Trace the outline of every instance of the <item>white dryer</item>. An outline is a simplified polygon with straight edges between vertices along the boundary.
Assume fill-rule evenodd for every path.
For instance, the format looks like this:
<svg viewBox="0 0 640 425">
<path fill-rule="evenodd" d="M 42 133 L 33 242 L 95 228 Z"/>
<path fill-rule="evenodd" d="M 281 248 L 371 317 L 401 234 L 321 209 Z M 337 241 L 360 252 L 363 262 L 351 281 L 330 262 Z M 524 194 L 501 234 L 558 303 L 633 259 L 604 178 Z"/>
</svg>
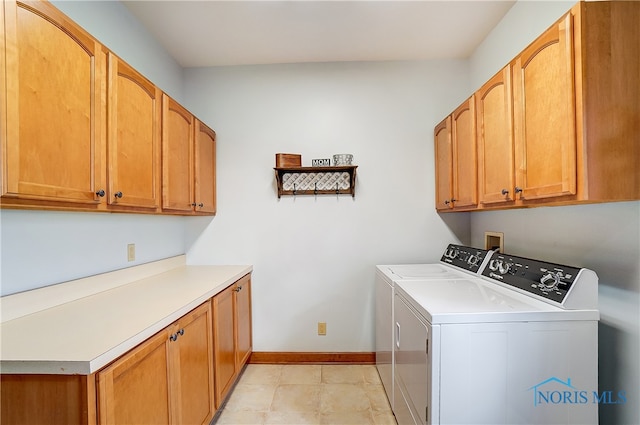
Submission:
<svg viewBox="0 0 640 425">
<path fill-rule="evenodd" d="M 517 257 L 493 253 L 481 274 L 481 280 L 475 277 L 436 281 L 404 280 L 396 282 L 394 298 L 395 364 L 394 381 L 396 402 L 394 412 L 399 425 L 432 424 L 598 424 L 597 323 L 600 317 L 597 308 L 597 277 L 594 271 Z"/>
<path fill-rule="evenodd" d="M 491 256 L 490 251 L 454 244 L 449 244 L 444 251 L 439 263 L 420 264 L 376 265 L 376 277 L 375 281 L 376 291 L 376 365 L 392 409 L 396 410 L 395 402 L 394 377 L 394 322 L 394 287 L 397 282 L 404 281 L 418 280 L 423 282 L 432 281 L 454 280 L 464 278 L 480 277 L 479 272 L 484 269 Z M 405 406 L 400 403 L 399 408 Z"/>
</svg>

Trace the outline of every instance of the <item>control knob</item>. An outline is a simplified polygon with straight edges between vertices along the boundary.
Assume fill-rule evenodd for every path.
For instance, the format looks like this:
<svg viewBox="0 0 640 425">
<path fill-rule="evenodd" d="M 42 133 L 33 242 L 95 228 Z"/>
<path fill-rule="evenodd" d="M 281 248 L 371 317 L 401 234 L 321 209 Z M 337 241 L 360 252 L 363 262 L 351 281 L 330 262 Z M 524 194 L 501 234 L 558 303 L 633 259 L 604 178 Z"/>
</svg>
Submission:
<svg viewBox="0 0 640 425">
<path fill-rule="evenodd" d="M 553 290 L 557 288 L 561 278 L 561 273 L 555 273 L 549 272 L 542 276 L 540 280 L 544 291 L 549 291 Z"/>
<path fill-rule="evenodd" d="M 493 259 L 492 259 L 489 264 L 489 269 L 492 271 L 497 271 L 499 267 L 499 263 L 501 263 L 501 261 Z"/>
<path fill-rule="evenodd" d="M 467 263 L 471 265 L 471 266 L 475 266 L 478 264 L 479 258 L 477 255 L 472 255 L 474 254 L 470 255 L 467 261 Z"/>
<path fill-rule="evenodd" d="M 503 275 L 507 273 L 510 269 L 512 265 L 511 263 L 503 262 L 501 261 L 498 266 L 498 269 L 499 273 Z"/>
</svg>

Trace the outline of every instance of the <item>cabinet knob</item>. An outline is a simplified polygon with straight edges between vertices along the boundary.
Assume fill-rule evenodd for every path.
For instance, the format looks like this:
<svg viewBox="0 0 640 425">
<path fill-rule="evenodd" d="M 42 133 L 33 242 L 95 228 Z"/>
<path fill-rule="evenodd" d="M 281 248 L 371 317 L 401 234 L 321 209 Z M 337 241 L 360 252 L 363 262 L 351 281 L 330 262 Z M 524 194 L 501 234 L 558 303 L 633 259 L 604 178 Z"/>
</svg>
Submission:
<svg viewBox="0 0 640 425">
<path fill-rule="evenodd" d="M 119 191 L 117 192 L 113 195 L 117 198 L 121 198 L 123 197 L 123 193 Z"/>
<path fill-rule="evenodd" d="M 177 333 L 181 336 L 184 335 L 185 332 L 184 329 L 180 329 Z"/>
<path fill-rule="evenodd" d="M 445 200 L 444 203 L 446 205 L 447 205 L 451 202 L 449 200 Z"/>
<path fill-rule="evenodd" d="M 515 192 L 516 194 L 524 192 L 523 191 L 523 189 L 519 187 L 516 186 L 515 188 Z"/>
<path fill-rule="evenodd" d="M 104 197 L 105 195 L 105 191 L 102 189 L 101 189 L 94 193 L 96 194 L 96 195 L 100 197 Z"/>
<path fill-rule="evenodd" d="M 509 191 L 505 189 L 502 189 L 501 194 L 506 196 L 507 195 L 509 194 Z"/>
<path fill-rule="evenodd" d="M 451 201 L 452 203 L 458 201 L 455 199 L 451 199 Z"/>
<path fill-rule="evenodd" d="M 198 206 L 200 208 L 204 207 L 204 204 L 203 203 L 199 203 Z"/>
<path fill-rule="evenodd" d="M 239 286 L 233 290 L 236 292 L 240 292 L 242 290 L 242 286 Z"/>
<path fill-rule="evenodd" d="M 170 337 L 170 341 L 174 342 L 175 341 L 177 340 L 178 336 L 176 333 L 172 334 Z"/>
<path fill-rule="evenodd" d="M 197 204 L 195 202 L 191 204 L 192 207 L 196 207 Z"/>
</svg>

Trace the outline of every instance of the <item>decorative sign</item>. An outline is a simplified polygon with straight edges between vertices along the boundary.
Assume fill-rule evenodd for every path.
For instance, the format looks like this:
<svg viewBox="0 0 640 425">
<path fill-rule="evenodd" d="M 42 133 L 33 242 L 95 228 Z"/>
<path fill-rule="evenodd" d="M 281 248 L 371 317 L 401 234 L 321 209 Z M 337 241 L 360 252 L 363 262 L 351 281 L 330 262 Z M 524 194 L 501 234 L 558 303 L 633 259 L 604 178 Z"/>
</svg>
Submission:
<svg viewBox="0 0 640 425">
<path fill-rule="evenodd" d="M 325 166 L 330 166 L 331 164 L 331 160 L 328 158 L 324 159 L 312 159 L 312 166 L 316 167 Z"/>
</svg>

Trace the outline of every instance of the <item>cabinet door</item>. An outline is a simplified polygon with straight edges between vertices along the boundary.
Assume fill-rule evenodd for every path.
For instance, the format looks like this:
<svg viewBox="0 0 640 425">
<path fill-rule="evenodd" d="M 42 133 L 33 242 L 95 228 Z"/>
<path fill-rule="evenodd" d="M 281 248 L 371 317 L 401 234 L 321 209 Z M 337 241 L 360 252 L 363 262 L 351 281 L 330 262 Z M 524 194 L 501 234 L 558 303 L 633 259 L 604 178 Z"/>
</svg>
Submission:
<svg viewBox="0 0 640 425">
<path fill-rule="evenodd" d="M 2 196 L 11 198 L 91 204 L 98 204 L 100 199 L 96 194 L 104 185 L 103 161 L 104 151 L 101 135 L 103 109 L 104 54 L 100 45 L 48 2 L 24 2 L 4 1 L 4 41 L 6 50 L 2 63 L 6 80 L 2 84 L 2 119 L 0 123 L 3 133 L 0 139 L 2 144 Z"/>
<path fill-rule="evenodd" d="M 214 348 L 214 368 L 216 399 L 216 408 L 220 407 L 222 402 L 226 396 L 233 383 L 236 373 L 235 342 L 235 331 L 234 318 L 235 314 L 234 297 L 235 284 L 231 286 L 213 297 L 213 326 Z"/>
<path fill-rule="evenodd" d="M 169 344 L 171 357 L 172 410 L 173 424 L 208 424 L 213 416 L 215 407 L 214 405 L 212 323 L 211 304 L 207 302 L 182 318 L 172 328 L 171 334 L 174 340 Z"/>
<path fill-rule="evenodd" d="M 514 181 L 514 150 L 512 130 L 511 67 L 507 66 L 482 86 L 476 94 L 477 110 L 478 164 L 479 176 L 478 180 L 480 203 L 485 204 L 503 203 L 513 201 Z"/>
<path fill-rule="evenodd" d="M 154 208 L 159 206 L 160 148 L 161 91 L 132 68 L 111 53 L 108 54 L 108 147 L 109 189 L 107 194 L 109 204 L 115 205 Z"/>
<path fill-rule="evenodd" d="M 165 94 L 163 95 L 162 168 L 163 209 L 181 212 L 193 212 L 194 196 L 193 183 L 194 179 L 192 163 L 193 153 L 194 117 L 184 108 Z"/>
<path fill-rule="evenodd" d="M 236 326 L 237 330 L 236 347 L 236 358 L 237 368 L 239 371 L 248 360 L 252 350 L 252 333 L 251 300 L 251 279 L 249 274 L 240 280 L 236 285 L 236 291 L 234 295 L 236 299 Z"/>
<path fill-rule="evenodd" d="M 436 176 L 436 210 L 446 210 L 453 207 L 451 201 L 453 188 L 452 163 L 453 153 L 451 139 L 451 117 L 446 118 L 434 128 Z"/>
<path fill-rule="evenodd" d="M 216 210 L 216 137 L 215 132 L 202 123 L 196 120 L 195 149 L 195 195 L 196 211 L 206 213 L 215 214 Z"/>
<path fill-rule="evenodd" d="M 112 425 L 125 424 L 166 424 L 170 423 L 168 349 L 169 340 L 166 332 L 161 332 L 122 357 L 97 375 L 98 387 L 99 423 Z"/>
<path fill-rule="evenodd" d="M 573 45 L 572 14 L 567 14 L 559 23 L 549 29 L 515 59 L 513 71 L 514 89 L 514 109 L 516 156 L 516 184 L 521 191 L 519 197 L 525 200 L 575 194 L 576 190 L 576 173 L 575 94 L 573 72 Z"/>
<path fill-rule="evenodd" d="M 473 95 L 453 112 L 451 121 L 452 125 L 452 154 L 453 162 L 452 166 L 453 174 L 453 195 L 452 202 L 455 207 L 472 207 L 477 205 L 477 168 L 476 145 L 476 124 L 475 99 Z"/>
</svg>

